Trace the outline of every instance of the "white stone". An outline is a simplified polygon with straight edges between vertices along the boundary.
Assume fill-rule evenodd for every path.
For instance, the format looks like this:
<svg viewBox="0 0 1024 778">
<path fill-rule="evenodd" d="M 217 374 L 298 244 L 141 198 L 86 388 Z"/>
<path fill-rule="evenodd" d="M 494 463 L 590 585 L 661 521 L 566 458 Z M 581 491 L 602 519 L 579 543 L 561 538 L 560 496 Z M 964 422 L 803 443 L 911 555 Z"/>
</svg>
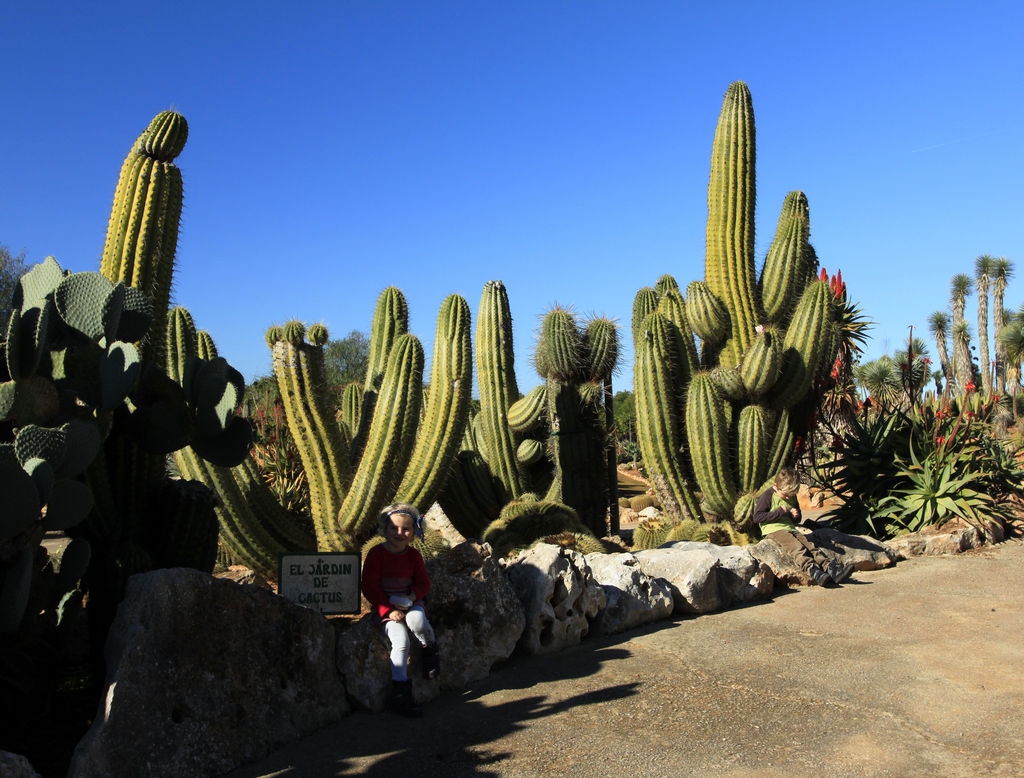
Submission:
<svg viewBox="0 0 1024 778">
<path fill-rule="evenodd" d="M 523 552 L 506 570 L 509 580 L 523 607 L 525 618 L 525 627 L 517 648 L 526 653 L 535 654 L 551 653 L 576 644 L 589 632 L 590 622 L 606 604 L 605 591 L 595 580 L 583 554 L 555 545 L 540 543 Z"/>
<path fill-rule="evenodd" d="M 630 553 L 619 553 L 609 554 L 593 553 L 586 556 L 586 560 L 592 571 L 594 578 L 603 588 L 606 596 L 606 606 L 598 615 L 594 624 L 595 629 L 602 634 L 612 634 L 669 617 L 672 613 L 674 605 L 671 590 L 665 581 L 649 576 L 642 571 L 634 555 Z"/>
</svg>

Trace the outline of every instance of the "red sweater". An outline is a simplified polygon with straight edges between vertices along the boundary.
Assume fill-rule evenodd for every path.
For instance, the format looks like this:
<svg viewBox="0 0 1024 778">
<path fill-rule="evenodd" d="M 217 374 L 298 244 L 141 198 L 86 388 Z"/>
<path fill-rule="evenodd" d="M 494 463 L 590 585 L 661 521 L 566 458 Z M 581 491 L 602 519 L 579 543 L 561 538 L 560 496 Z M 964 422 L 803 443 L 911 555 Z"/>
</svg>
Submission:
<svg viewBox="0 0 1024 778">
<path fill-rule="evenodd" d="M 390 595 L 402 595 L 411 596 L 415 604 L 421 604 L 430 589 L 430 582 L 422 556 L 415 548 L 407 547 L 405 551 L 397 554 L 390 551 L 382 543 L 375 546 L 367 553 L 364 563 L 361 580 L 362 592 L 372 606 L 376 608 L 381 618 L 387 618 L 388 613 L 394 609 L 389 600 Z"/>
</svg>

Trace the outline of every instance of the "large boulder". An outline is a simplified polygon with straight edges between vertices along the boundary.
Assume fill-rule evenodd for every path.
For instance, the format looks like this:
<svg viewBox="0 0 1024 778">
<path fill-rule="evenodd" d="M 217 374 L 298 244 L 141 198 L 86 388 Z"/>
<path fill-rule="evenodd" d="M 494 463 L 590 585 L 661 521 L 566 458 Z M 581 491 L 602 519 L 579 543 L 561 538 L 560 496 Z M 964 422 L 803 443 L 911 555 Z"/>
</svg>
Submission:
<svg viewBox="0 0 1024 778">
<path fill-rule="evenodd" d="M 344 681 L 344 686 L 349 700 L 355 707 L 372 712 L 379 712 L 384 709 L 392 690 L 390 662 L 390 644 L 385 634 L 379 617 L 375 611 L 339 632 L 336 649 L 336 667 Z"/>
<path fill-rule="evenodd" d="M 583 554 L 557 545 L 539 543 L 521 554 L 506 570 L 510 582 L 523 608 L 525 616 L 525 627 L 518 644 L 519 650 L 531 654 L 547 654 L 578 644 L 589 631 L 591 621 L 606 604 L 605 591 L 595 580 Z"/>
<path fill-rule="evenodd" d="M 471 542 L 466 542 L 426 562 L 431 582 L 431 590 L 426 602 L 427 613 L 436 634 L 441 660 L 440 687 L 457 691 L 472 682 L 486 677 L 495 664 L 508 658 L 515 648 L 524 630 L 525 617 L 522 605 L 498 562 L 491 554 L 489 546 Z"/>
<path fill-rule="evenodd" d="M 987 520 L 977 525 L 971 524 L 959 518 L 954 518 L 938 526 L 928 526 L 917 532 L 903 535 L 884 543 L 896 559 L 906 559 L 913 556 L 954 554 L 1002 541 L 1005 534 L 1003 525 L 995 521 Z"/>
<path fill-rule="evenodd" d="M 650 576 L 663 579 L 672 591 L 675 613 L 705 613 L 727 607 L 736 602 L 742 602 L 769 596 L 774 586 L 774 575 L 769 567 L 757 560 L 746 547 L 724 546 L 700 542 L 681 541 L 634 553 L 642 571 Z"/>
<path fill-rule="evenodd" d="M 145 775 L 151 778 L 220 774 L 333 723 L 348 712 L 343 685 L 334 668 L 334 632 L 322 615 L 253 586 L 242 586 L 188 568 L 162 569 L 130 578 L 106 643 L 107 687 L 94 723 L 74 752 L 70 773 L 78 778 L 120 775 Z"/>
<path fill-rule="evenodd" d="M 649 576 L 642 571 L 634 555 L 630 553 L 615 553 L 611 554 L 593 553 L 585 556 L 594 578 L 603 587 L 606 598 L 606 607 L 598 613 L 594 623 L 595 630 L 602 634 L 612 634 L 668 617 L 672 614 L 674 606 L 671 590 L 665 581 Z"/>
<path fill-rule="evenodd" d="M 844 564 L 852 562 L 856 571 L 863 571 L 887 568 L 895 564 L 896 556 L 887 545 L 868 536 L 850 535 L 828 527 L 821 527 L 808 534 L 808 539 L 828 557 Z M 771 539 L 765 539 L 748 547 L 752 555 L 772 570 L 777 580 L 786 586 L 813 586 L 813 579 L 797 565 L 793 557 Z"/>
</svg>

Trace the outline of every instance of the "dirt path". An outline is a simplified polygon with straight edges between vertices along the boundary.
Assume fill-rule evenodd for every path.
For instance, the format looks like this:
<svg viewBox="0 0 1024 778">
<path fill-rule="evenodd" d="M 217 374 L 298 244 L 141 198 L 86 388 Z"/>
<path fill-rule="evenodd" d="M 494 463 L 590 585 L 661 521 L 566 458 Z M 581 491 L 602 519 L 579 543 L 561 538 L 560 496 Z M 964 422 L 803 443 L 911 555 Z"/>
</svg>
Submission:
<svg viewBox="0 0 1024 778">
<path fill-rule="evenodd" d="M 427 718 L 410 722 L 388 714 L 348 716 L 340 724 L 230 774 L 231 778 L 337 776 L 587 776 L 930 776 L 1024 775 L 1024 545 L 1013 541 L 992 549 L 958 556 L 911 559 L 890 570 L 862 573 L 838 590 L 807 589 L 777 595 L 773 601 L 711 615 L 660 623 L 646 631 L 593 640 L 554 656 L 518 658 L 461 694 L 449 693 L 426 705 Z"/>
</svg>

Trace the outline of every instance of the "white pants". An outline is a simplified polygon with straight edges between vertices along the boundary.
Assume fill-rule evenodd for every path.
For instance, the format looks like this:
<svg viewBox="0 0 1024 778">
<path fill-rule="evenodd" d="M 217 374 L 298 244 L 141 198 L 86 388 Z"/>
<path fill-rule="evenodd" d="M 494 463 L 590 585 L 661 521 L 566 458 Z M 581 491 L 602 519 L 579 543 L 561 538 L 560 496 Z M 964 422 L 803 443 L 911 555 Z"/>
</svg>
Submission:
<svg viewBox="0 0 1024 778">
<path fill-rule="evenodd" d="M 406 612 L 405 619 L 399 622 L 388 620 L 384 622 L 385 632 L 391 644 L 390 658 L 392 669 L 392 679 L 398 681 L 404 681 L 408 679 L 407 672 L 407 664 L 410 646 L 409 637 L 410 630 L 422 647 L 435 642 L 434 632 L 426 617 L 425 612 L 422 606 L 415 606 Z"/>
</svg>

